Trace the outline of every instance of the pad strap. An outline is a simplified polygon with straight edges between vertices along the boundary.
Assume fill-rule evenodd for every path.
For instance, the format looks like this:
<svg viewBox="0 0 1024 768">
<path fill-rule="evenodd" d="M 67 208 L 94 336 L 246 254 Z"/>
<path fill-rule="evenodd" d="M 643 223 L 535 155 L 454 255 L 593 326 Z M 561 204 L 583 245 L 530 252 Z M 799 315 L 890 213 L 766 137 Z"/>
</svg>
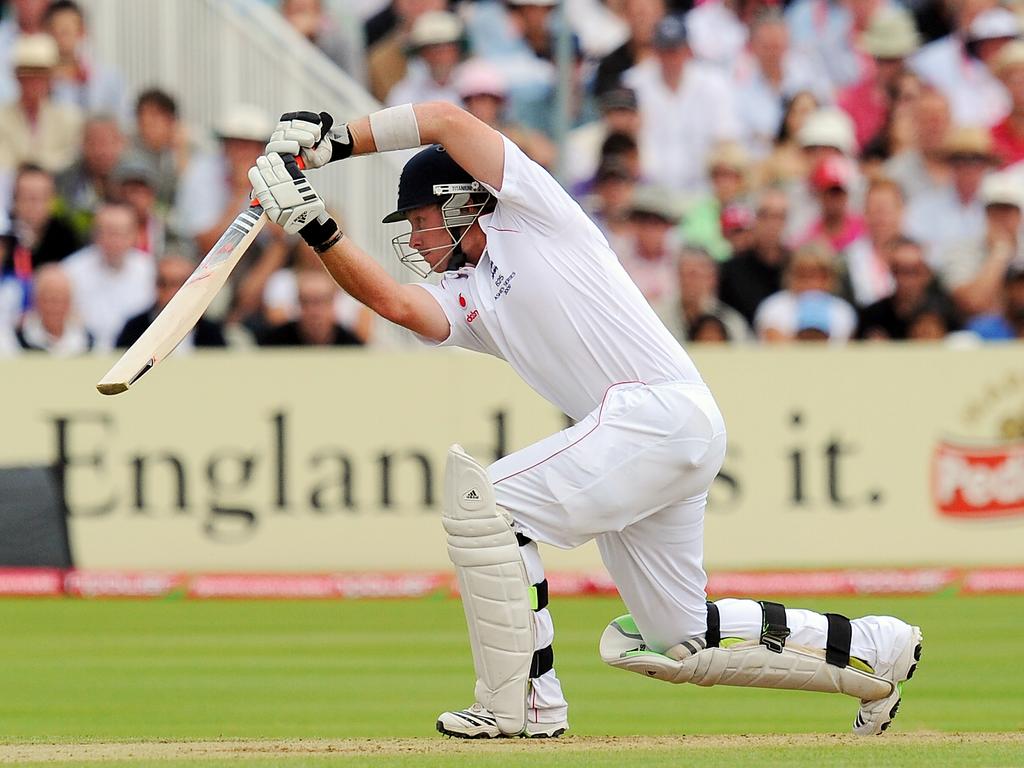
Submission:
<svg viewBox="0 0 1024 768">
<path fill-rule="evenodd" d="M 549 600 L 548 583 L 546 579 L 538 583 L 531 586 L 531 601 L 533 611 L 539 611 L 544 609 L 548 606 Z"/>
<path fill-rule="evenodd" d="M 541 676 L 553 668 L 553 650 L 550 645 L 534 652 L 529 674 L 529 678 L 536 678 Z"/>
<path fill-rule="evenodd" d="M 781 653 L 790 634 L 787 622 L 785 608 L 782 604 L 766 601 L 759 601 L 763 612 L 763 620 L 760 643 L 775 653 Z"/>
<path fill-rule="evenodd" d="M 719 610 L 716 604 L 711 601 L 707 601 L 707 628 L 705 636 L 706 644 L 707 648 L 712 648 L 719 647 L 721 640 L 720 617 Z"/>
<path fill-rule="evenodd" d="M 825 660 L 830 665 L 842 668 L 849 666 L 852 637 L 852 626 L 850 620 L 843 615 L 832 613 L 825 613 L 828 623 Z"/>
</svg>

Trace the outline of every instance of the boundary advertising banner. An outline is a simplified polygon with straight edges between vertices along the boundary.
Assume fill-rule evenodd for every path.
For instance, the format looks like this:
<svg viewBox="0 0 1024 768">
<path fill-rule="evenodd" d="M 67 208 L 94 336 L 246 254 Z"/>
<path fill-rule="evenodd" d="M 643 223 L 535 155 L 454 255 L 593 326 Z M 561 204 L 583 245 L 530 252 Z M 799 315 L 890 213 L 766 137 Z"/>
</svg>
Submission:
<svg viewBox="0 0 1024 768">
<path fill-rule="evenodd" d="M 438 516 L 446 448 L 457 441 L 485 464 L 567 425 L 564 415 L 534 394 L 499 360 L 467 353 L 440 351 L 390 353 L 296 351 L 192 355 L 168 361 L 136 388 L 115 398 L 103 398 L 92 388 L 109 359 L 20 359 L 0 364 L 9 393 L 0 406 L 0 466 L 53 464 L 62 471 L 73 559 L 80 568 L 234 573 L 434 571 L 448 567 Z M 1019 565 L 1024 547 L 1024 350 L 1013 344 L 970 349 L 923 346 L 804 347 L 698 350 L 693 354 L 724 411 L 731 443 L 723 472 L 713 486 L 706 523 L 706 562 L 710 570 Z M 594 546 L 570 552 L 544 551 L 551 570 L 592 572 L 602 567 Z"/>
</svg>

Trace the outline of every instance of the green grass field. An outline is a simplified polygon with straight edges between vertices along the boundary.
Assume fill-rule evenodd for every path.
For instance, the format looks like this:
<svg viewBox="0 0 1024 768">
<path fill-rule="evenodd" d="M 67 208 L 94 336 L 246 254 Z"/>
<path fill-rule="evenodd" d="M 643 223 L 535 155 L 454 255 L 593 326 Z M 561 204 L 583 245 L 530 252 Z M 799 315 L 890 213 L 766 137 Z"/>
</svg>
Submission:
<svg viewBox="0 0 1024 768">
<path fill-rule="evenodd" d="M 918 673 L 906 687 L 899 717 L 886 737 L 856 740 L 847 735 L 857 705 L 851 698 L 821 694 L 669 685 L 608 668 L 597 657 L 596 642 L 607 621 L 623 610 L 617 599 L 554 599 L 556 665 L 570 700 L 571 737 L 552 742 L 514 740 L 486 743 L 445 740 L 433 731 L 437 711 L 471 703 L 472 674 L 460 603 L 451 599 L 341 602 L 2 600 L 0 615 L 0 764 L 75 766 L 355 766 L 620 766 L 623 761 L 648 766 L 765 764 L 871 766 L 1024 765 L 1024 673 L 1019 656 L 1024 618 L 1024 597 L 937 597 L 789 600 L 790 604 L 857 615 L 889 612 L 923 626 L 926 650 Z"/>
</svg>

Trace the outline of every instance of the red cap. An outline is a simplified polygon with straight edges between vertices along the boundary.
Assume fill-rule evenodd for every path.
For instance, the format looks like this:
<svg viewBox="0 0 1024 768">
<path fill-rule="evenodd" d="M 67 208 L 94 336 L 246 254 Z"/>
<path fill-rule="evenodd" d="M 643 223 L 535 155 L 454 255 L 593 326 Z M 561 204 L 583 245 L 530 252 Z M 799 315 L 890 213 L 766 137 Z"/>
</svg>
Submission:
<svg viewBox="0 0 1024 768">
<path fill-rule="evenodd" d="M 817 190 L 825 190 L 838 187 L 847 191 L 850 187 L 856 174 L 853 163 L 848 158 L 837 156 L 832 156 L 823 159 L 815 166 L 810 177 L 810 183 Z"/>
<path fill-rule="evenodd" d="M 750 229 L 754 223 L 754 213 L 748 205 L 733 203 L 723 208 L 720 215 L 720 227 L 722 232 L 726 233 Z"/>
</svg>

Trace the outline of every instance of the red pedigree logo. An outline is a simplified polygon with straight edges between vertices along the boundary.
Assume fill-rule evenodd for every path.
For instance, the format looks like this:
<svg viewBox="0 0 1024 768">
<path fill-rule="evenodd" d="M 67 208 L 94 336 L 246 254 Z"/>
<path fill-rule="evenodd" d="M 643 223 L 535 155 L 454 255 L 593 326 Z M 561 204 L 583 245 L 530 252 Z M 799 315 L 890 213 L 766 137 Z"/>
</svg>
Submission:
<svg viewBox="0 0 1024 768">
<path fill-rule="evenodd" d="M 937 510 L 943 515 L 962 518 L 985 518 L 1024 515 L 1024 441 L 1001 443 L 988 448 L 959 445 L 944 441 L 938 445 L 933 456 L 932 473 L 933 496 Z"/>
</svg>

